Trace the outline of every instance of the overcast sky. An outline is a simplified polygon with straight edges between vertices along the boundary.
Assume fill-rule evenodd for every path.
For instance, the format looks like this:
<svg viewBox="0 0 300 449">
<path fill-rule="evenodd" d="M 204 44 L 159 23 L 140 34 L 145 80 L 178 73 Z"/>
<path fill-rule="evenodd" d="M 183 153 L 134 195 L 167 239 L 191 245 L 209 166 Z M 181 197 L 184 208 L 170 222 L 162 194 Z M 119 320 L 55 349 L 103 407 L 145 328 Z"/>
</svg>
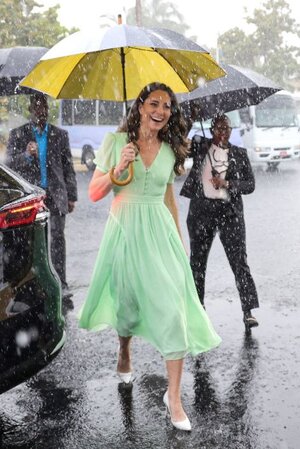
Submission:
<svg viewBox="0 0 300 449">
<path fill-rule="evenodd" d="M 265 1 L 251 0 L 170 0 L 177 5 L 177 10 L 185 17 L 185 21 L 190 27 L 189 35 L 198 35 L 198 44 L 211 47 L 215 47 L 218 34 L 221 34 L 231 28 L 236 26 L 245 30 L 245 23 L 242 18 L 246 15 L 244 9 L 246 6 L 249 16 L 255 7 L 260 9 Z M 56 4 L 60 5 L 59 19 L 62 24 L 68 28 L 74 26 L 80 29 L 84 29 L 99 25 L 101 15 L 111 15 L 115 17 L 120 13 L 125 17 L 125 13 L 127 9 L 135 5 L 135 0 L 76 0 L 40 0 L 39 4 L 44 4 L 47 8 Z M 300 0 L 288 0 L 294 18 L 300 23 Z"/>
</svg>

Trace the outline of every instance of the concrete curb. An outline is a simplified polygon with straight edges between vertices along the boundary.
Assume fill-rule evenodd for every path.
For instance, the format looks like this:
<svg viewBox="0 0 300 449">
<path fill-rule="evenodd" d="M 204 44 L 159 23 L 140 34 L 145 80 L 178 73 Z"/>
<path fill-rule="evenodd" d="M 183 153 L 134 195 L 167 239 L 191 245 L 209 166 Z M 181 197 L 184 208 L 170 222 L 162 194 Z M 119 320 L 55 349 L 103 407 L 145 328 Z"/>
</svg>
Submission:
<svg viewBox="0 0 300 449">
<path fill-rule="evenodd" d="M 82 164 L 80 158 L 75 158 L 73 157 L 74 168 L 76 172 L 88 172 L 88 170 L 85 164 Z"/>
<path fill-rule="evenodd" d="M 81 162 L 80 158 L 74 158 L 73 156 L 73 162 L 75 171 L 78 172 L 88 172 L 88 170 L 85 164 L 81 164 Z M 5 163 L 5 151 L 1 151 L 0 149 L 0 163 Z"/>
</svg>

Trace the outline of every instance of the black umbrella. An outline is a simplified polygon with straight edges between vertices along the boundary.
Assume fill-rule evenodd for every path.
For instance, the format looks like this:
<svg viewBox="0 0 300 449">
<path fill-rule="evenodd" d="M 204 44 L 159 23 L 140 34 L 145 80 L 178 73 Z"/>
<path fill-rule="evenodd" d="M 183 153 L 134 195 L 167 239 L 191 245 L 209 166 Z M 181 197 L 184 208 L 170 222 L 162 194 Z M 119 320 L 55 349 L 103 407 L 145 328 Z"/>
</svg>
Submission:
<svg viewBox="0 0 300 449">
<path fill-rule="evenodd" d="M 227 73 L 225 77 L 211 81 L 189 93 L 176 95 L 185 115 L 188 118 L 204 120 L 211 118 L 218 113 L 223 113 L 242 108 L 248 106 L 257 104 L 269 96 L 282 89 L 272 81 L 264 76 L 252 70 L 232 65 L 223 64 L 222 66 Z"/>
<path fill-rule="evenodd" d="M 18 86 L 18 84 L 31 70 L 48 49 L 44 47 L 27 47 L 17 46 L 19 47 L 5 48 L 0 49 L 0 96 L 8 96 L 18 94 L 29 94 L 35 91 L 31 89 Z"/>
</svg>

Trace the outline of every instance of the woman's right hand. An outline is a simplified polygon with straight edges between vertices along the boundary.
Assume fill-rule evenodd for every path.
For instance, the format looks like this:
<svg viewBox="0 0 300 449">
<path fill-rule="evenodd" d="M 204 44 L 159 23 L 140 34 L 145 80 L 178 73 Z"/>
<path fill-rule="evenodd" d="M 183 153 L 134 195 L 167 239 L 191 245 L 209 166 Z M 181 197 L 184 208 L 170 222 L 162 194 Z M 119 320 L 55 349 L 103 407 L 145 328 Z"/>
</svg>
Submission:
<svg viewBox="0 0 300 449">
<path fill-rule="evenodd" d="M 127 145 L 122 148 L 121 153 L 120 161 L 119 162 L 116 166 L 114 170 L 114 175 L 116 178 L 120 177 L 124 170 L 128 169 L 129 164 L 135 160 L 136 154 L 136 148 L 134 144 L 132 143 L 128 143 Z"/>
</svg>

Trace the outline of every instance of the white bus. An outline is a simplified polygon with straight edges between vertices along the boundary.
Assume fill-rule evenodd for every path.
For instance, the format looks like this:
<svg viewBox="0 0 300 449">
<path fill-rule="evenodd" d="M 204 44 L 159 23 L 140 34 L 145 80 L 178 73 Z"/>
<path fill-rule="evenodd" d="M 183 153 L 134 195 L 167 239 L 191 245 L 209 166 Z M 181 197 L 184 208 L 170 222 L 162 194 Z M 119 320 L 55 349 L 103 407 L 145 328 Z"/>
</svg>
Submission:
<svg viewBox="0 0 300 449">
<path fill-rule="evenodd" d="M 293 94 L 293 97 L 296 103 L 296 108 L 297 110 L 298 122 L 300 126 L 300 92 Z"/>
<path fill-rule="evenodd" d="M 114 132 L 121 122 L 123 115 L 123 103 L 94 100 L 61 100 L 60 104 L 59 117 L 58 123 L 60 127 L 68 131 L 72 155 L 81 159 L 81 163 L 86 165 L 89 170 L 93 170 L 95 166 L 93 162 L 96 150 L 99 148 L 105 134 L 110 131 Z"/>
<path fill-rule="evenodd" d="M 249 158 L 252 164 L 266 164 L 271 170 L 276 168 L 282 162 L 294 161 L 299 158 L 300 153 L 299 126 L 296 103 L 291 93 L 284 91 L 279 91 L 256 106 L 252 106 L 240 110 L 240 114 L 243 125 L 242 136 L 243 146 L 247 149 Z"/>
</svg>

